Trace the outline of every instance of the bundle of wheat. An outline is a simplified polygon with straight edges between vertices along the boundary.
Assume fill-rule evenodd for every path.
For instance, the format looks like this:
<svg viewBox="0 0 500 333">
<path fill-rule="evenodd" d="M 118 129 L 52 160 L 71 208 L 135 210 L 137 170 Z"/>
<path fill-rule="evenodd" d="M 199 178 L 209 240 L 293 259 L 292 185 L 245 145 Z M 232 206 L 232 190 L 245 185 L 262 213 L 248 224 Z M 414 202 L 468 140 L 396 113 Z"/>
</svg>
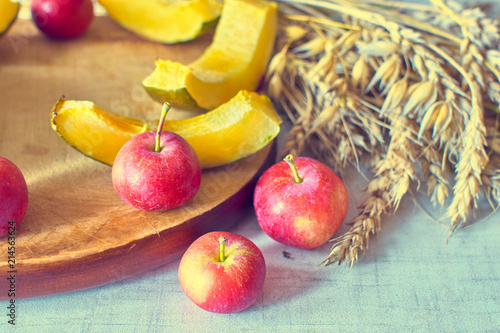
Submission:
<svg viewBox="0 0 500 333">
<path fill-rule="evenodd" d="M 500 36 L 498 23 L 485 15 L 481 8 L 467 8 L 453 1 L 431 0 L 428 6 L 409 3 L 374 0 L 357 1 L 341 0 L 280 0 L 280 28 L 276 51 L 267 73 L 267 92 L 284 111 L 293 125 L 288 137 L 284 153 L 299 155 L 308 149 L 320 159 L 338 169 L 350 164 L 369 168 L 371 176 L 359 213 L 350 223 L 350 230 L 335 240 L 331 252 L 321 265 L 345 262 L 351 266 L 358 259 L 359 253 L 367 248 L 370 234 L 379 232 L 383 215 L 395 212 L 403 197 L 408 194 L 412 182 L 426 183 L 430 201 L 435 205 L 444 206 L 450 236 L 459 226 L 465 225 L 480 196 L 484 195 L 495 212 L 500 202 L 500 132 L 498 106 L 500 102 Z"/>
</svg>

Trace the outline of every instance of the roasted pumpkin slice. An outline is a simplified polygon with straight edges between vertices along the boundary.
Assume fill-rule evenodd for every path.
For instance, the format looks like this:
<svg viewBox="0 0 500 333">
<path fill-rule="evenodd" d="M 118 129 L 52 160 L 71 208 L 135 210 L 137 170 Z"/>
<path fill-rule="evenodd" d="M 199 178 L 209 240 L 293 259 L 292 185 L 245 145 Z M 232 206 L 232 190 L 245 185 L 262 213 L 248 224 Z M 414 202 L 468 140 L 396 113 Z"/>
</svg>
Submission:
<svg viewBox="0 0 500 333">
<path fill-rule="evenodd" d="M 169 98 L 175 101 L 184 101 L 189 104 L 194 100 L 199 107 L 206 109 L 213 109 L 226 102 L 241 90 L 252 91 L 256 89 L 265 71 L 273 51 L 277 31 L 278 13 L 276 2 L 258 0 L 225 0 L 219 22 L 216 28 L 213 40 L 198 59 L 188 65 L 162 60 L 156 60 L 156 70 L 142 82 L 147 92 L 156 100 L 163 102 Z"/>
<path fill-rule="evenodd" d="M 198 156 L 203 168 L 217 167 L 232 162 L 250 155 L 260 150 L 276 137 L 280 130 L 281 119 L 267 96 L 258 94 L 254 92 L 241 91 L 226 103 L 213 110 L 194 117 L 178 120 L 165 121 L 163 129 L 174 132 L 182 136 L 191 144 Z M 107 164 L 112 165 L 116 156 L 120 149 L 129 139 L 138 134 L 146 131 L 155 130 L 158 125 L 158 121 L 149 121 L 130 118 L 103 109 L 89 101 L 78 101 L 61 99 L 55 105 L 51 112 L 51 120 L 52 128 L 67 142 L 85 155 Z"/>
<path fill-rule="evenodd" d="M 0 0 L 0 36 L 4 34 L 14 22 L 16 19 L 20 8 L 20 4 L 16 2 L 13 2 L 9 0 Z"/>
<path fill-rule="evenodd" d="M 168 44 L 192 40 L 215 26 L 221 13 L 222 6 L 220 2 L 216 0 L 143 0 L 139 1 L 131 0 L 97 0 L 106 10 L 111 17 L 123 27 L 141 36 L 151 40 Z"/>
</svg>

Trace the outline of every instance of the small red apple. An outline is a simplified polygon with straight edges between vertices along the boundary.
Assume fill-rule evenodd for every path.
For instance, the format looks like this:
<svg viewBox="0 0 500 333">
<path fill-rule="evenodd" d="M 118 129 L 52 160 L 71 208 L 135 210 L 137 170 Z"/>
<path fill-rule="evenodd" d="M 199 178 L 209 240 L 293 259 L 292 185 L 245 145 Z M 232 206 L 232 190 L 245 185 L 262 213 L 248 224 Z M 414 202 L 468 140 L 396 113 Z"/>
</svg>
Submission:
<svg viewBox="0 0 500 333">
<path fill-rule="evenodd" d="M 31 3 L 31 11 L 33 20 L 39 29 L 50 38 L 58 40 L 75 38 L 81 35 L 86 31 L 94 16 L 93 5 L 92 0 L 33 0 Z"/>
<path fill-rule="evenodd" d="M 200 237 L 189 246 L 181 260 L 178 272 L 178 276 L 181 287 L 190 300 L 203 309 L 211 312 L 222 313 L 231 313 L 241 311 L 252 305 L 257 299 L 263 287 L 266 270 L 265 261 L 261 251 L 253 242 L 242 236 L 227 232 L 210 232 Z"/>
<path fill-rule="evenodd" d="M 336 232 L 347 214 L 348 204 L 348 194 L 345 186 L 341 179 L 326 165 L 312 158 L 302 157 L 294 158 L 289 154 L 284 160 L 272 166 L 262 174 L 257 183 L 254 193 L 254 207 L 259 225 L 265 233 L 278 242 L 300 248 L 313 248 L 318 247 L 327 242 Z"/>
<path fill-rule="evenodd" d="M 125 143 L 115 158 L 112 169 L 112 183 L 118 195 L 126 202 L 136 208 L 147 211 L 163 211 L 178 207 L 190 201 L 196 194 L 200 187 L 202 170 L 199 160 L 194 150 L 185 139 L 174 133 L 162 130 L 165 117 L 170 107 L 166 102 L 162 109 L 162 115 L 157 132 L 152 131 L 137 135 Z"/>
<path fill-rule="evenodd" d="M 28 188 L 24 176 L 18 167 L 12 162 L 4 157 L 0 157 L 0 237 L 7 234 L 23 220 L 28 206 Z"/>
</svg>

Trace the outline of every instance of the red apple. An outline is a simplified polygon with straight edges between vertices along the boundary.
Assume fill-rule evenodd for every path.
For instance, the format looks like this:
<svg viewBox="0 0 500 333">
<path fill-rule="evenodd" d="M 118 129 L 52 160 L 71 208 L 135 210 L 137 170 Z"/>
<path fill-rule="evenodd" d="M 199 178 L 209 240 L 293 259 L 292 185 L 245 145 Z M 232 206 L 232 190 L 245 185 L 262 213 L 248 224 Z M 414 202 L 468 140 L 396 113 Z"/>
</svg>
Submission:
<svg viewBox="0 0 500 333">
<path fill-rule="evenodd" d="M 22 221 L 26 213 L 28 202 L 28 190 L 26 182 L 22 173 L 18 167 L 12 162 L 6 158 L 0 157 L 0 236 L 4 236 Z"/>
<path fill-rule="evenodd" d="M 166 131 L 161 131 L 165 117 L 169 108 L 167 102 L 162 109 L 162 116 L 157 132 L 148 132 L 137 135 L 128 141 L 119 151 L 112 167 L 112 183 L 118 195 L 126 202 L 136 208 L 147 211 L 163 211 L 178 207 L 190 201 L 196 194 L 200 187 L 202 170 L 199 160 L 194 150 L 185 139 L 174 133 Z"/>
<path fill-rule="evenodd" d="M 31 3 L 31 11 L 34 22 L 41 31 L 50 38 L 58 40 L 75 38 L 81 35 L 86 31 L 94 16 L 93 5 L 92 0 L 33 0 Z"/>
<path fill-rule="evenodd" d="M 254 207 L 259 225 L 265 233 L 278 242 L 300 248 L 315 248 L 327 242 L 336 232 L 347 214 L 348 204 L 348 194 L 345 186 L 341 179 L 326 165 L 314 159 L 305 157 L 299 157 L 294 160 L 289 154 L 284 160 L 272 166 L 262 174 L 257 183 L 254 193 Z"/>
<path fill-rule="evenodd" d="M 259 248 L 248 239 L 242 236 L 227 232 L 210 232 L 200 237 L 190 245 L 182 257 L 178 272 L 178 276 L 181 287 L 190 300 L 203 309 L 211 312 L 222 313 L 231 313 L 241 311 L 252 305 L 257 299 L 262 289 L 265 278 L 266 268 L 264 258 Z"/>
</svg>

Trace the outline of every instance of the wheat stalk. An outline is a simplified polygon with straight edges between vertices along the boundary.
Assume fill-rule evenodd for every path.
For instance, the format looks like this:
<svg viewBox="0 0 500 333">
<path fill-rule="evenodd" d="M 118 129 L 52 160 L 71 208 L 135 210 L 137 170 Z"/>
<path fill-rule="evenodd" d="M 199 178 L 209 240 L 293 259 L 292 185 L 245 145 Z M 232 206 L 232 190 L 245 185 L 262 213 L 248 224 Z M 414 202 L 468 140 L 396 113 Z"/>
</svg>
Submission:
<svg viewBox="0 0 500 333">
<path fill-rule="evenodd" d="M 444 208 L 452 187 L 451 203 L 446 208 L 446 215 L 450 220 L 450 234 L 466 221 L 482 191 L 493 204 L 499 200 L 498 143 L 498 126 L 492 128 L 485 121 L 485 104 L 497 106 L 500 102 L 500 52 L 498 46 L 500 39 L 496 22 L 486 17 L 480 10 L 463 8 L 455 3 L 431 0 L 433 6 L 408 6 L 397 3 L 374 1 L 322 0 L 282 0 L 280 4 L 280 31 L 275 55 L 270 64 L 266 79 L 268 94 L 283 108 L 293 125 L 288 137 L 284 153 L 300 154 L 308 150 L 338 170 L 352 164 L 360 170 L 366 164 L 374 176 L 367 188 L 367 197 L 360 206 L 360 213 L 351 223 L 351 230 L 337 238 L 324 265 L 346 261 L 352 265 L 358 259 L 359 251 L 367 248 L 370 235 L 380 231 L 383 214 L 395 212 L 410 186 L 411 182 L 426 183 L 431 202 Z M 418 178 L 417 167 L 421 167 L 422 177 Z M 455 175 L 454 183 L 450 183 L 450 175 Z"/>
<path fill-rule="evenodd" d="M 359 208 L 361 212 L 351 223 L 351 229 L 345 234 L 338 238 L 329 255 L 321 264 L 328 265 L 345 261 L 349 263 L 351 267 L 358 258 L 359 252 L 368 249 L 370 234 L 375 234 L 380 231 L 381 221 L 382 216 L 389 210 L 393 211 L 397 210 L 402 198 L 408 191 L 411 181 L 416 179 L 416 169 L 412 161 L 416 158 L 412 154 L 415 150 L 412 146 L 416 143 L 412 140 L 414 124 L 408 119 L 401 117 L 393 117 L 394 120 L 391 124 L 391 140 L 386 154 L 381 158 L 373 169 L 375 177 L 370 182 L 366 190 L 368 196 L 361 204 Z M 398 107 L 391 112 L 400 113 L 402 108 Z"/>
</svg>

